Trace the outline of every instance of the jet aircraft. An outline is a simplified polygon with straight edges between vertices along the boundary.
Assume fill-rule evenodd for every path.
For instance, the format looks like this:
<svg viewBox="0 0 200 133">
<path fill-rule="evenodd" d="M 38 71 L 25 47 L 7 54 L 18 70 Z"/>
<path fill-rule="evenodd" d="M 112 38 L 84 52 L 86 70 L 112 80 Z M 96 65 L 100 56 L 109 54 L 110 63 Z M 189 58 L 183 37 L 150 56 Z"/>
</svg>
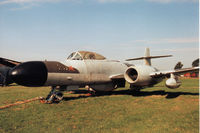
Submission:
<svg viewBox="0 0 200 133">
<path fill-rule="evenodd" d="M 119 87 L 125 87 L 125 83 L 126 81 L 130 84 L 130 88 L 137 91 L 146 87 L 151 87 L 160 82 L 166 77 L 169 77 L 166 81 L 166 86 L 171 89 L 178 88 L 181 84 L 180 80 L 176 76 L 188 72 L 199 71 L 199 67 L 195 67 L 165 71 L 160 71 L 156 68 L 151 65 L 151 59 L 167 57 L 171 57 L 171 55 L 157 56 L 150 56 L 150 52 L 149 48 L 146 48 L 145 55 L 144 57 L 129 59 L 125 61 L 140 60 L 144 60 L 144 65 L 135 65 L 113 60 L 108 60 L 103 56 L 94 52 L 84 51 L 80 51 L 71 53 L 67 59 L 63 62 L 53 61 L 31 61 L 20 63 L 22 62 L 17 62 L 18 64 L 13 67 L 9 69 L 7 76 L 14 82 L 18 84 L 23 86 L 34 87 L 47 86 L 51 86 L 52 88 L 50 92 L 46 98 L 46 103 L 51 103 L 57 101 L 61 101 L 63 97 L 63 91 L 74 89 L 78 89 L 80 87 L 86 87 L 86 86 L 96 92 L 105 91 L 111 91 Z"/>
</svg>

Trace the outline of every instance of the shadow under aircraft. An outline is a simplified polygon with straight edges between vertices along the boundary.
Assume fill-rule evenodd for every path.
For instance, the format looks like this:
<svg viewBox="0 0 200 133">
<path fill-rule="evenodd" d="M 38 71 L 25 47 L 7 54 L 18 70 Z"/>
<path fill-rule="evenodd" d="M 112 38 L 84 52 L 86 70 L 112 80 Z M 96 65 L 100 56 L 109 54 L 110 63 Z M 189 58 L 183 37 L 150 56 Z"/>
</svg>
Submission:
<svg viewBox="0 0 200 133">
<path fill-rule="evenodd" d="M 162 90 L 150 91 L 137 91 L 133 92 L 132 90 L 114 90 L 116 91 L 104 92 L 98 93 L 91 96 L 94 97 L 108 96 L 113 95 L 130 95 L 134 97 L 140 97 L 157 96 L 165 96 L 166 99 L 171 99 L 176 98 L 182 95 L 188 95 L 195 96 L 199 96 L 199 93 L 183 92 L 171 92 Z M 79 99 L 91 97 L 90 95 L 88 96 L 89 95 L 85 95 L 83 94 L 87 94 L 90 92 L 86 90 L 75 90 L 71 92 L 73 93 L 71 94 L 80 94 L 80 95 L 72 97 L 63 97 L 63 100 L 67 101 Z"/>
</svg>

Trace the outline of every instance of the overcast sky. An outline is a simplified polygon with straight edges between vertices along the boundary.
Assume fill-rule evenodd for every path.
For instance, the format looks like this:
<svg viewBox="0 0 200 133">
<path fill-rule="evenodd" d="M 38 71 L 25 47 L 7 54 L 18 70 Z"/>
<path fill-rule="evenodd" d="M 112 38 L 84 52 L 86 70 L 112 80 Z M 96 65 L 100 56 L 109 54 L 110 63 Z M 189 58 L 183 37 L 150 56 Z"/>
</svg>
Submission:
<svg viewBox="0 0 200 133">
<path fill-rule="evenodd" d="M 63 61 L 71 52 L 81 50 L 95 51 L 111 59 L 121 60 L 122 61 L 128 58 L 143 56 L 145 47 L 149 47 L 152 55 L 157 55 L 172 54 L 173 57 L 162 59 L 153 60 L 152 64 L 161 69 L 171 69 L 178 61 L 182 61 L 185 67 L 190 67 L 193 60 L 199 57 L 199 37 L 198 32 L 199 28 L 198 24 L 198 0 L 0 0 L 0 56 L 20 61 L 37 60 L 56 60 Z M 131 62 L 135 64 L 143 62 Z"/>
</svg>

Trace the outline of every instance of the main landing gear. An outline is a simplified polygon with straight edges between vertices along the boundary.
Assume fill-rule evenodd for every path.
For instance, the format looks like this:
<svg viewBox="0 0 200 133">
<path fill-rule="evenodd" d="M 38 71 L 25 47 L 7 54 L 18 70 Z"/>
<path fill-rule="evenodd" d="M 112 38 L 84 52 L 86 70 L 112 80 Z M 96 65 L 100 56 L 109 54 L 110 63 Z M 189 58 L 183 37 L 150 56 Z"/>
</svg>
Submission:
<svg viewBox="0 0 200 133">
<path fill-rule="evenodd" d="M 59 103 L 63 98 L 63 93 L 60 91 L 64 91 L 67 90 L 67 86 L 52 86 L 52 88 L 50 92 L 47 96 L 47 97 L 41 100 L 41 103 L 49 103 L 47 104 L 55 103 Z M 96 95 L 96 91 L 88 86 L 84 87 L 89 90 L 88 91 L 89 93 L 85 95 L 88 96 Z"/>
<path fill-rule="evenodd" d="M 130 85 L 130 90 L 133 94 L 137 94 L 141 92 L 139 91 L 144 88 L 136 86 L 135 86 L 131 84 Z"/>
<path fill-rule="evenodd" d="M 85 95 L 89 96 L 93 96 L 96 95 L 96 91 L 88 86 L 87 84 L 85 87 L 88 91 L 89 93 Z"/>
<path fill-rule="evenodd" d="M 55 90 L 58 89 L 58 90 L 60 89 L 56 86 L 52 86 L 52 88 L 50 92 L 44 100 L 41 100 L 42 103 L 50 103 L 48 104 L 52 103 L 56 103 L 60 102 L 63 98 L 63 93 L 60 91 Z"/>
</svg>

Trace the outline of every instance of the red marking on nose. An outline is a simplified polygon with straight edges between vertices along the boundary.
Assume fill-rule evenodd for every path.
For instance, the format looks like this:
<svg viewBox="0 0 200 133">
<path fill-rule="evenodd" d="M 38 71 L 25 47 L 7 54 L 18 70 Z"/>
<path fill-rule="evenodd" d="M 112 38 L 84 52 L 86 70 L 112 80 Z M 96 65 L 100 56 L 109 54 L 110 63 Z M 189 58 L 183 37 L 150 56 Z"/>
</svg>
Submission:
<svg viewBox="0 0 200 133">
<path fill-rule="evenodd" d="M 75 69 L 71 66 L 69 66 L 69 70 L 71 71 L 75 71 Z"/>
</svg>

